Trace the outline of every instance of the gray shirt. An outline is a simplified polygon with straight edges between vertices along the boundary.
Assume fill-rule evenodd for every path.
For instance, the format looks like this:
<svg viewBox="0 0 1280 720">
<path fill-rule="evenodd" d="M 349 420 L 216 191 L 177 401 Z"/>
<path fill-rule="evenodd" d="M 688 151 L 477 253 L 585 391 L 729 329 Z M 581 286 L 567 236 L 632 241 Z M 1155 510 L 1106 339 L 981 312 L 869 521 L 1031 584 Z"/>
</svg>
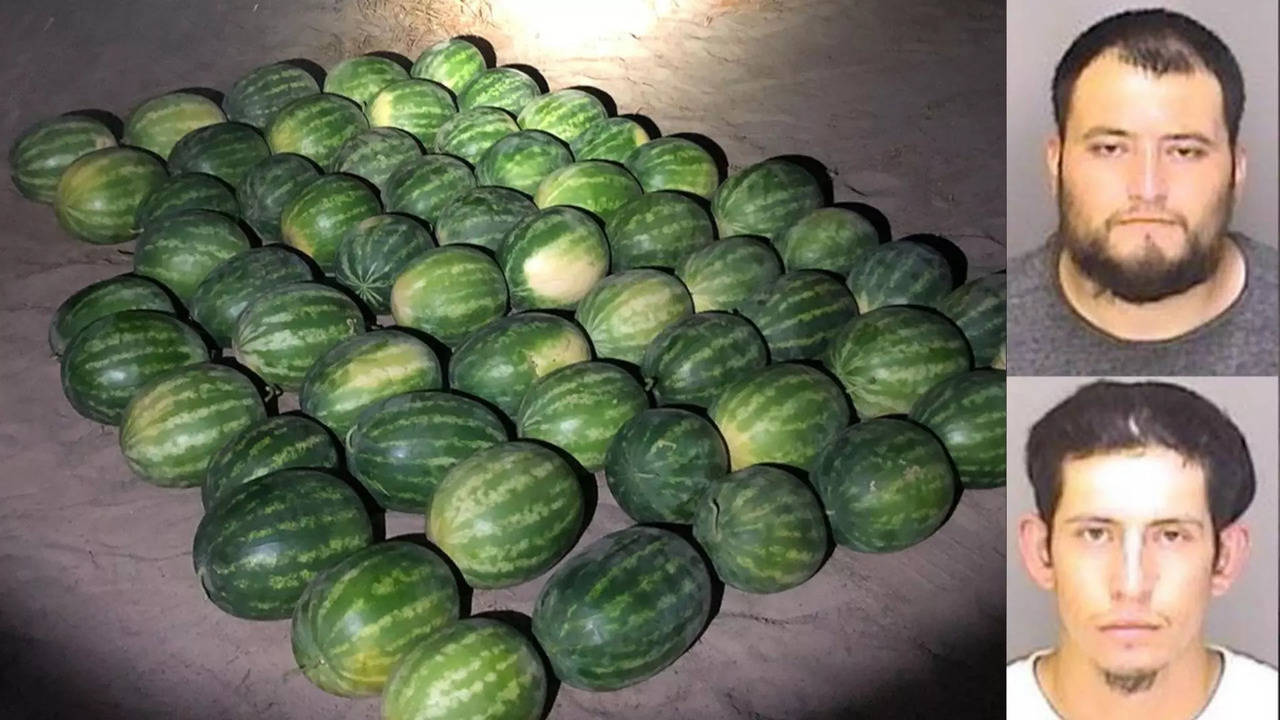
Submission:
<svg viewBox="0 0 1280 720">
<path fill-rule="evenodd" d="M 1244 290 L 1234 304 L 1216 319 L 1179 337 L 1162 341 L 1126 341 L 1112 337 L 1083 320 L 1066 302 L 1057 280 L 1057 245 L 1051 242 L 1010 262 L 1008 273 L 1008 323 L 1007 368 L 1010 375 L 1102 375 L 1123 376 L 1170 375 L 1274 375 L 1280 372 L 1280 296 L 1276 287 L 1280 266 L 1276 249 L 1233 234 L 1245 258 L 1247 270 Z"/>
</svg>

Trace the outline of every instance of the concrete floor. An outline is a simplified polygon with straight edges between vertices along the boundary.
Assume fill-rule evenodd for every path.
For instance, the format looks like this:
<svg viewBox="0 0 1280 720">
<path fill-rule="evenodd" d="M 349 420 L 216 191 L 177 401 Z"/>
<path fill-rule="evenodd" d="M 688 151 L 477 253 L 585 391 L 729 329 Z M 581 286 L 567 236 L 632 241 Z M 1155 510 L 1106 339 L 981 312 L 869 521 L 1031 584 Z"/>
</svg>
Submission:
<svg viewBox="0 0 1280 720">
<path fill-rule="evenodd" d="M 869 202 L 888 216 L 894 237 L 924 231 L 948 237 L 965 252 L 971 278 L 1004 265 L 1004 16 L 1001 2 L 656 0 L 668 14 L 651 27 L 616 27 L 599 39 L 472 0 L 456 4 L 387 0 L 282 2 L 226 0 L 183 7 L 161 0 L 97 2 L 0 3 L 0 83 L 9 97 L 0 109 L 0 142 L 5 146 L 28 123 L 72 109 L 97 108 L 123 116 L 142 98 L 183 87 L 226 88 L 247 69 L 278 59 L 306 57 L 326 67 L 351 54 L 385 49 L 412 56 L 440 37 L 471 32 L 491 41 L 499 61 L 538 67 L 552 88 L 586 84 L 610 92 L 621 112 L 644 113 L 667 134 L 696 131 L 718 142 L 733 168 L 779 154 L 802 154 L 821 160 L 833 175 L 835 200 Z M 80 245 L 59 229 L 49 208 L 24 201 L 7 181 L 0 183 L 0 600 L 0 718 L 305 718 L 312 720 L 378 717 L 377 700 L 350 701 L 325 695 L 294 669 L 286 622 L 254 623 L 224 615 L 205 599 L 191 569 L 190 542 L 201 512 L 198 492 L 161 491 L 129 476 L 112 430 L 78 417 L 60 394 L 58 363 L 49 356 L 45 336 L 52 310 L 75 289 L 130 268 L 121 248 Z M 632 688 L 600 695 L 560 686 L 549 718 L 771 719 L 997 717 L 1003 704 L 1004 490 L 967 492 L 949 522 L 927 542 L 900 553 L 877 557 L 838 550 L 814 579 L 792 591 L 762 598 L 727 590 L 717 617 L 694 647 L 667 671 Z M 530 611 L 541 580 L 511 589 L 474 594 L 471 611 Z M 605 488 L 584 543 L 629 524 Z M 421 517 L 391 514 L 388 535 L 422 532 Z"/>
</svg>

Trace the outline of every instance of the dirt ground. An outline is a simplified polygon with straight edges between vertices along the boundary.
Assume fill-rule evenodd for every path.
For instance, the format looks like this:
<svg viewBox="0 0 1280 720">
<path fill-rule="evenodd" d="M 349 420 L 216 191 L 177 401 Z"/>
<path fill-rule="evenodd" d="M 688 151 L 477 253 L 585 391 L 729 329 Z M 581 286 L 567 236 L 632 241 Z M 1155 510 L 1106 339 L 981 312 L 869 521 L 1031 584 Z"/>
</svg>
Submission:
<svg viewBox="0 0 1280 720">
<path fill-rule="evenodd" d="M 589 84 L 610 93 L 619 111 L 645 114 L 665 133 L 698 132 L 716 141 L 734 168 L 776 155 L 800 154 L 821 160 L 833 177 L 834 200 L 871 203 L 888 217 L 894 237 L 920 232 L 944 235 L 964 251 L 970 278 L 1003 267 L 1005 254 L 1003 2 L 902 1 L 611 0 L 608 30 L 588 32 L 589 3 L 563 3 L 579 9 L 562 22 L 529 13 L 528 2 L 333 0 L 289 3 L 248 0 L 182 4 L 153 0 L 93 2 L 0 3 L 0 82 L 9 100 L 0 107 L 0 142 L 6 147 L 24 126 L 50 115 L 88 107 L 123 115 L 144 97 L 189 86 L 225 90 L 247 69 L 279 59 L 308 58 L 326 67 L 351 54 L 385 49 L 412 57 L 432 42 L 454 34 L 473 33 L 491 42 L 499 62 L 537 67 L 551 88 Z M 57 227 L 50 208 L 24 201 L 7 181 L 0 182 L 0 662 L 0 718 L 301 718 L 378 718 L 378 700 L 349 701 L 324 694 L 293 668 L 287 622 L 248 622 L 225 615 L 205 599 L 191 567 L 190 544 L 201 510 L 198 491 L 162 491 L 130 476 L 117 448 L 115 431 L 76 416 L 61 394 L 58 364 L 49 354 L 45 335 L 53 309 L 80 286 L 130 269 L 129 249 L 78 244 Z M 556 720 L 623 719 L 991 718 L 1003 714 L 1004 490 L 967 492 L 947 524 L 925 543 L 882 557 L 837 550 L 815 578 L 789 592 L 758 597 L 728 589 L 713 623 L 688 653 L 654 679 L 608 694 L 558 687 L 549 717 Z M 475 592 L 471 610 L 530 613 L 542 579 L 511 589 Z M 582 544 L 630 523 L 602 485 L 598 509 Z M 421 516 L 390 514 L 388 535 L 422 532 Z M 647 24 L 637 8 L 656 3 L 664 17 Z"/>
</svg>

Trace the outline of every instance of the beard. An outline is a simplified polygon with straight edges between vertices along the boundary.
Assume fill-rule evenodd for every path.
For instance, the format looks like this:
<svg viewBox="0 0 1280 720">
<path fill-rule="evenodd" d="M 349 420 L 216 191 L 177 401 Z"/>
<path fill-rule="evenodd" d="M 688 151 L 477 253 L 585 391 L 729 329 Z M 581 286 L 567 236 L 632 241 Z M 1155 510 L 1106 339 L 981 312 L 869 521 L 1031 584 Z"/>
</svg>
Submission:
<svg viewBox="0 0 1280 720">
<path fill-rule="evenodd" d="M 1111 690 L 1122 695 L 1130 695 L 1148 690 L 1152 687 L 1158 674 L 1159 670 L 1139 670 L 1113 671 L 1103 670 L 1104 681 Z"/>
</svg>

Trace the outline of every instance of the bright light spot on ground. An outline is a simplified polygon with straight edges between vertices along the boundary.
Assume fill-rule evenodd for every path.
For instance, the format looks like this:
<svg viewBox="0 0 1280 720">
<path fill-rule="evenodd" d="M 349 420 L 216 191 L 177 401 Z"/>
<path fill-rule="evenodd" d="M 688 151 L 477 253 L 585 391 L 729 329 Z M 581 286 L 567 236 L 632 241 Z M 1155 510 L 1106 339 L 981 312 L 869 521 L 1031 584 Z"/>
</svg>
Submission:
<svg viewBox="0 0 1280 720">
<path fill-rule="evenodd" d="M 642 36 L 649 32 L 660 18 L 673 10 L 676 0 L 541 0 L 534 2 L 527 0 L 492 0 L 493 13 L 503 26 L 512 28 L 547 45 L 553 45 L 565 50 L 599 46 L 599 41 L 629 35 Z"/>
</svg>

